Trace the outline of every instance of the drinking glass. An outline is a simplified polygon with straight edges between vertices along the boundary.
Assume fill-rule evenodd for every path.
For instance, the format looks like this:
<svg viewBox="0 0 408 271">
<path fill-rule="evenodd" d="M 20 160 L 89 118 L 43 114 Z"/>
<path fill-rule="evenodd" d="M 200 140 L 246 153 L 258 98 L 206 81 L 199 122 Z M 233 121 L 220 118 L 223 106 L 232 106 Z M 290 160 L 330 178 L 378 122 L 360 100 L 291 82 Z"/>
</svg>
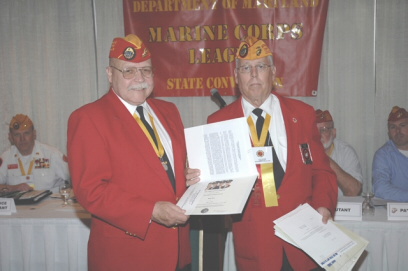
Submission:
<svg viewBox="0 0 408 271">
<path fill-rule="evenodd" d="M 370 215 L 374 215 L 375 211 L 375 209 L 374 205 L 372 201 L 372 199 L 374 196 L 375 195 L 371 192 L 367 192 L 362 194 L 364 195 L 363 196 L 364 200 L 362 204 L 362 209 L 363 215 L 366 214 Z"/>
<path fill-rule="evenodd" d="M 65 183 L 59 187 L 59 191 L 64 201 L 62 205 L 63 207 L 68 206 L 68 200 L 70 196 L 72 188 L 70 184 Z"/>
</svg>

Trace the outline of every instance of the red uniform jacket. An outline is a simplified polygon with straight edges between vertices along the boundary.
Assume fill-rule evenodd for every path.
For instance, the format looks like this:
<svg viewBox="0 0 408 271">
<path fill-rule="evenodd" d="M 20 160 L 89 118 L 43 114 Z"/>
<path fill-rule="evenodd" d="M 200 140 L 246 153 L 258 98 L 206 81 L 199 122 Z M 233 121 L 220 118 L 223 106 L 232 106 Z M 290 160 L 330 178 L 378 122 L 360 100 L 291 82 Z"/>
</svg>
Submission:
<svg viewBox="0 0 408 271">
<path fill-rule="evenodd" d="M 184 174 L 186 155 L 183 124 L 175 104 L 150 98 L 148 102 L 171 138 L 174 155 L 174 165 L 176 181 L 176 191 L 175 193 L 165 171 L 146 136 L 132 116 L 111 89 L 107 94 L 100 99 L 74 111 L 68 121 L 68 148 L 69 166 L 76 197 L 81 205 L 93 215 L 90 237 L 88 245 L 88 260 L 89 270 L 175 270 L 178 262 L 181 267 L 191 262 L 191 252 L 189 238 L 189 226 L 169 228 L 150 221 L 155 202 L 162 201 L 176 202 L 186 189 L 186 182 Z"/>
<path fill-rule="evenodd" d="M 257 181 L 242 215 L 233 225 L 235 255 L 239 271 L 281 270 L 283 254 L 284 249 L 292 267 L 296 270 L 308 270 L 317 267 L 316 263 L 302 251 L 275 236 L 274 231 L 274 220 L 291 211 L 303 203 L 309 203 L 313 208 L 326 207 L 331 211 L 333 216 L 337 202 L 337 183 L 335 174 L 330 168 L 328 158 L 324 151 L 316 125 L 314 108 L 297 100 L 286 98 L 276 95 L 279 99 L 285 124 L 287 136 L 287 164 L 285 176 L 280 187 L 277 192 L 280 197 L 278 201 L 279 206 L 266 208 L 263 196 L 262 184 Z M 211 123 L 244 116 L 240 98 L 233 103 L 208 117 L 208 122 Z M 303 160 L 300 144 L 308 143 L 313 163 L 307 165 Z"/>
</svg>

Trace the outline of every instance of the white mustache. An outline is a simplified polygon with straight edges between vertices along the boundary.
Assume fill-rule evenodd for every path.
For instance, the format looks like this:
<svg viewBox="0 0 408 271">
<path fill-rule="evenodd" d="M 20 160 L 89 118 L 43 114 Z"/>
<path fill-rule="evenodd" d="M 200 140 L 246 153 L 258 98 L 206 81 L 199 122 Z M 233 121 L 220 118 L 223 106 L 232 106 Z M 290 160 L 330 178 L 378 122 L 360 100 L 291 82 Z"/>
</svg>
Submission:
<svg viewBox="0 0 408 271">
<path fill-rule="evenodd" d="M 134 90 L 138 90 L 147 89 L 149 86 L 149 84 L 145 82 L 144 83 L 140 83 L 135 85 L 130 86 L 128 89 L 128 91 Z"/>
</svg>

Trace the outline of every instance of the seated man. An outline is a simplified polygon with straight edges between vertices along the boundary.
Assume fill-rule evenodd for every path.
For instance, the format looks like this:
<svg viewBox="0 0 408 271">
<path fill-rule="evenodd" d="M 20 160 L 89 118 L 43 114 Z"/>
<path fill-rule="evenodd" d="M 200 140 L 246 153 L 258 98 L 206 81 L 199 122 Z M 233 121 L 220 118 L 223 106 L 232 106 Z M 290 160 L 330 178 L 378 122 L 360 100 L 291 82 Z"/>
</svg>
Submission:
<svg viewBox="0 0 408 271">
<path fill-rule="evenodd" d="M 11 145 L 0 157 L 0 191 L 4 192 L 36 190 L 41 190 L 46 189 L 54 192 L 58 192 L 58 187 L 69 179 L 69 171 L 66 157 L 57 149 L 41 143 L 36 140 L 36 132 L 32 120 L 27 116 L 22 114 L 18 114 L 10 120 L 9 133 L 9 138 Z"/>
<path fill-rule="evenodd" d="M 375 153 L 373 161 L 373 172 L 372 170 L 374 192 L 375 196 L 388 200 L 404 202 L 408 202 L 408 112 L 403 108 L 396 106 L 395 105 L 389 115 L 388 122 L 388 130 L 389 140 L 379 149 Z"/>
<path fill-rule="evenodd" d="M 336 138 L 336 128 L 334 128 L 334 121 L 329 111 L 323 111 L 319 109 L 316 112 L 316 119 L 317 127 L 321 135 L 321 141 L 323 144 L 326 153 L 330 159 L 330 166 L 336 174 L 339 190 L 339 196 L 356 196 L 360 195 L 362 188 L 362 171 L 357 154 L 356 153 L 352 146 L 347 143 Z"/>
</svg>

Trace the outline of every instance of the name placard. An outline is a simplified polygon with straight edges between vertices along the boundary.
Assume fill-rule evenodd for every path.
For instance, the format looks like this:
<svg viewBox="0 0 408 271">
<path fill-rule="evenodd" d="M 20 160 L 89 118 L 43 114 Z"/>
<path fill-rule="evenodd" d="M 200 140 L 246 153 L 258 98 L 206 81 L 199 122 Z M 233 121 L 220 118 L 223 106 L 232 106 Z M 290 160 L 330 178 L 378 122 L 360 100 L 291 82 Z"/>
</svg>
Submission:
<svg viewBox="0 0 408 271">
<path fill-rule="evenodd" d="M 334 218 L 334 220 L 352 220 L 361 221 L 362 219 L 362 203 L 360 202 L 339 202 L 337 203 L 336 212 Z"/>
<path fill-rule="evenodd" d="M 388 220 L 408 220 L 408 203 L 396 203 L 388 202 L 387 205 L 387 216 Z"/>
<path fill-rule="evenodd" d="M 11 214 L 16 212 L 16 208 L 15 203 L 13 198 L 0 198 L 0 215 L 11 215 Z"/>
</svg>

